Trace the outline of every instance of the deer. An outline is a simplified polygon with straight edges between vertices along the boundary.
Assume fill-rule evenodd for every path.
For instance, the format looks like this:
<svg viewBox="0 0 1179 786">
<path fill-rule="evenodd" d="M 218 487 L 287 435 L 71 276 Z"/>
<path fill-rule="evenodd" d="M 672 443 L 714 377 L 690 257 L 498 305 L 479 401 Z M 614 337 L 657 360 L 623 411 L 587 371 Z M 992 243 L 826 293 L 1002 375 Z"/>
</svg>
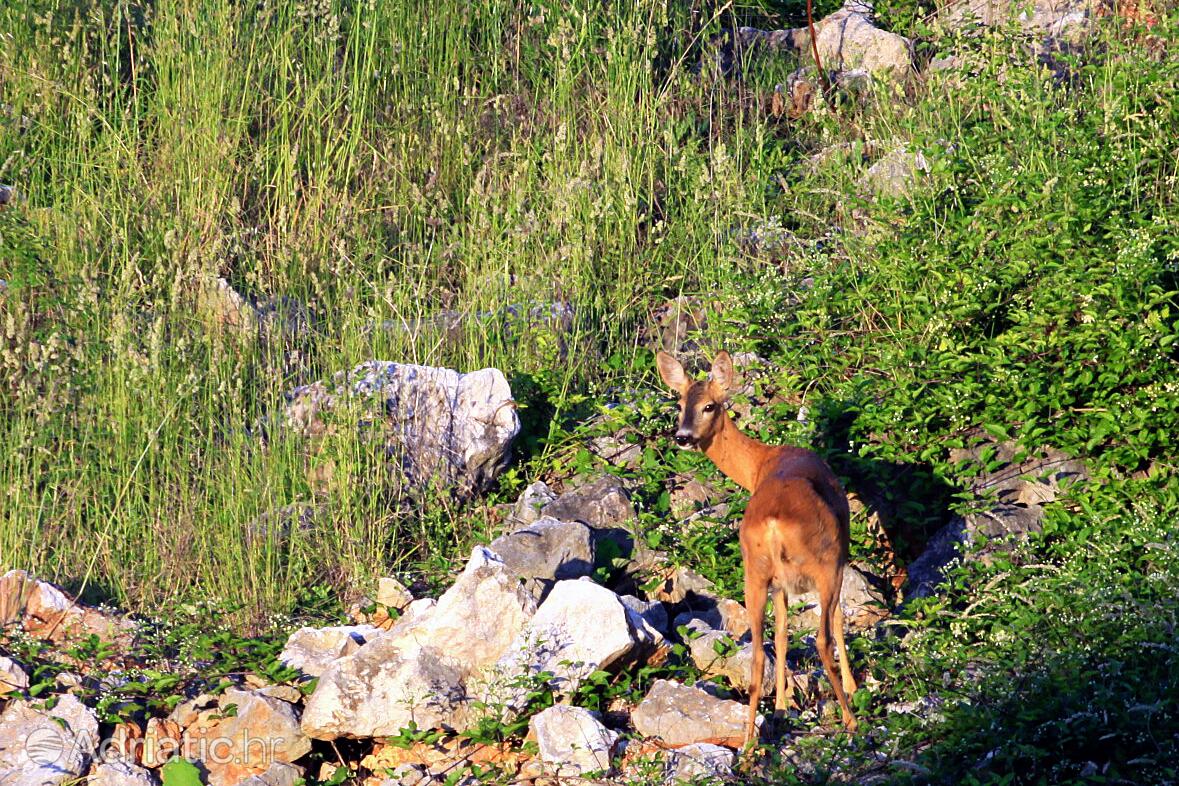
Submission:
<svg viewBox="0 0 1179 786">
<path fill-rule="evenodd" d="M 767 598 L 772 589 L 775 621 L 775 714 L 794 708 L 793 678 L 787 667 L 788 635 L 787 620 L 789 595 L 816 590 L 819 597 L 819 623 L 816 644 L 825 671 L 839 703 L 845 728 L 853 733 L 858 725 L 847 700 L 858 689 L 850 667 L 844 637 L 844 617 L 840 604 L 842 581 L 849 551 L 849 504 L 840 482 L 828 465 L 815 452 L 794 446 L 766 444 L 741 432 L 725 408 L 735 375 L 731 357 L 723 350 L 715 357 L 707 380 L 692 380 L 679 361 L 662 350 L 657 355 L 658 370 L 664 383 L 679 396 L 679 413 L 673 441 L 681 448 L 701 450 L 725 476 L 752 493 L 738 531 L 744 569 L 744 601 L 750 623 L 753 652 L 745 742 L 747 746 L 758 737 L 756 718 L 761 695 L 765 653 L 763 642 Z M 836 679 L 832 637 L 838 650 L 841 680 Z"/>
</svg>

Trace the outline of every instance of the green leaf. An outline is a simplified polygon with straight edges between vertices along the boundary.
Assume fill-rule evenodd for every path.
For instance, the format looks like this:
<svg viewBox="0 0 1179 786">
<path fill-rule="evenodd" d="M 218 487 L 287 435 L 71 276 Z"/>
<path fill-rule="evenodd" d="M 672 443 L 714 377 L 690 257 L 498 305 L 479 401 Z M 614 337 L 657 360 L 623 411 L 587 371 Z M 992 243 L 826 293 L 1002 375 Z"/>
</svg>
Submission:
<svg viewBox="0 0 1179 786">
<path fill-rule="evenodd" d="M 184 759 L 174 758 L 165 764 L 161 771 L 163 786 L 202 786 L 199 769 L 194 765 Z"/>
</svg>

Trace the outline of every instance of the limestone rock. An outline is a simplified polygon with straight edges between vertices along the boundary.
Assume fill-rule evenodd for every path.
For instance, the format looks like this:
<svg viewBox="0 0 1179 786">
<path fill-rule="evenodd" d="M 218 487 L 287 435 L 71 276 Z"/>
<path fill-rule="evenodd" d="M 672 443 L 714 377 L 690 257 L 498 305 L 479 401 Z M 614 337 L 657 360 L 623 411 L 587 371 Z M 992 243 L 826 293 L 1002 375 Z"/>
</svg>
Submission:
<svg viewBox="0 0 1179 786">
<path fill-rule="evenodd" d="M 299 669 L 310 676 L 318 676 L 337 659 L 353 653 L 381 631 L 373 625 L 354 625 L 319 628 L 303 627 L 291 635 L 278 658 L 284 665 Z"/>
<path fill-rule="evenodd" d="M 146 724 L 140 761 L 146 767 L 154 769 L 162 766 L 174 756 L 180 753 L 182 746 L 182 728 L 180 724 L 170 719 L 150 718 Z"/>
<path fill-rule="evenodd" d="M 677 630 L 683 625 L 688 625 L 694 620 L 699 620 L 709 628 L 724 631 L 735 640 L 740 640 L 750 632 L 750 625 L 747 611 L 743 604 L 727 598 L 716 598 L 713 604 L 697 604 L 694 608 L 677 615 L 673 623 L 673 628 Z"/>
<path fill-rule="evenodd" d="M 87 783 L 91 786 L 157 786 L 159 780 L 151 771 L 132 762 L 121 759 L 105 760 L 95 765 L 91 771 Z"/>
<path fill-rule="evenodd" d="M 586 676 L 599 669 L 604 669 L 631 653 L 640 640 L 633 626 L 633 614 L 612 591 L 586 580 L 558 582 L 533 617 L 507 649 L 494 671 L 495 676 L 510 678 L 547 672 L 551 674 L 550 685 L 555 691 L 566 694 L 574 690 Z M 515 688 L 508 691 L 505 704 L 517 707 L 527 688 Z"/>
<path fill-rule="evenodd" d="M 542 515 L 565 521 L 580 521 L 595 529 L 605 529 L 623 526 L 635 518 L 635 510 L 621 482 L 613 475 L 605 475 L 587 484 L 566 492 L 542 508 Z"/>
<path fill-rule="evenodd" d="M 848 4 L 816 23 L 817 46 L 824 69 L 838 71 L 864 70 L 876 79 L 902 80 L 909 74 L 913 67 L 911 42 L 903 36 L 883 30 L 875 26 L 863 7 Z"/>
<path fill-rule="evenodd" d="M 528 486 L 521 494 L 508 517 L 507 524 L 509 530 L 529 525 L 541 518 L 541 511 L 545 505 L 555 500 L 557 496 L 544 481 L 536 481 Z"/>
<path fill-rule="evenodd" d="M 844 571 L 840 600 L 847 626 L 855 628 L 867 628 L 887 616 L 889 611 L 883 595 L 869 580 L 865 574 L 853 565 L 847 565 Z M 819 600 L 817 592 L 812 591 L 799 595 L 789 596 L 790 605 L 805 604 L 800 613 L 790 613 L 789 624 L 791 628 L 817 629 L 819 621 Z"/>
<path fill-rule="evenodd" d="M 468 708 L 466 680 L 502 656 L 536 611 L 536 602 L 496 554 L 479 546 L 456 583 L 433 605 L 408 614 L 391 629 L 376 636 L 352 654 L 335 661 L 322 673 L 314 693 L 308 698 L 303 716 L 303 729 L 313 738 L 332 739 L 339 736 L 366 737 L 396 734 L 412 722 L 423 728 L 462 725 Z"/>
<path fill-rule="evenodd" d="M 644 601 L 632 595 L 621 595 L 620 600 L 629 610 L 640 617 L 645 624 L 656 631 L 662 636 L 667 636 L 669 632 L 669 624 L 668 613 L 665 605 L 658 601 Z"/>
<path fill-rule="evenodd" d="M 661 738 L 666 744 L 675 747 L 701 742 L 737 747 L 744 743 L 744 727 L 748 710 L 747 706 L 741 703 L 718 698 L 701 689 L 666 680 L 658 680 L 632 714 L 631 719 L 637 731 L 644 736 Z"/>
<path fill-rule="evenodd" d="M 560 521 L 547 515 L 524 527 L 498 538 L 489 545 L 489 549 L 501 557 L 509 574 L 525 579 L 536 579 L 545 582 L 589 576 L 594 570 L 594 552 L 591 528 L 577 521 Z"/>
<path fill-rule="evenodd" d="M 20 621 L 25 631 L 34 636 L 58 643 L 71 639 L 95 635 L 104 643 L 128 644 L 134 630 L 134 624 L 129 620 L 76 603 L 57 587 L 47 582 L 35 579 L 23 570 L 12 570 L 0 577 L 0 625 Z"/>
<path fill-rule="evenodd" d="M 529 724 L 530 732 L 536 738 L 541 760 L 552 768 L 551 774 L 561 776 L 575 776 L 598 772 L 606 772 L 610 769 L 612 752 L 618 740 L 618 734 L 605 728 L 595 716 L 587 710 L 567 705 L 556 705 L 534 715 Z"/>
<path fill-rule="evenodd" d="M 275 762 L 263 773 L 254 775 L 239 782 L 238 786 L 295 786 L 303 781 L 304 769 L 298 765 L 280 762 Z"/>
<path fill-rule="evenodd" d="M 1012 0 L 957 0 L 944 3 L 937 17 L 943 24 L 952 29 L 964 28 L 972 24 L 987 26 L 998 26 L 1013 20 L 1025 31 L 1042 35 L 1049 38 L 1077 42 L 1087 33 L 1091 26 L 1094 12 L 1099 4 L 1093 0 L 1033 0 L 1029 3 Z"/>
<path fill-rule="evenodd" d="M 464 374 L 448 369 L 370 360 L 329 380 L 294 389 L 283 412 L 287 424 L 312 437 L 340 427 L 336 422 L 348 416 L 343 410 L 358 409 L 367 414 L 350 427 L 360 429 L 363 436 L 377 444 L 412 490 L 436 489 L 445 491 L 465 500 L 484 490 L 507 464 L 511 442 L 521 428 L 508 383 L 500 370 L 490 368 Z"/>
<path fill-rule="evenodd" d="M 7 786 L 47 786 L 71 782 L 86 774 L 98 742 L 98 724 L 94 713 L 71 694 L 62 695 L 52 710 L 41 710 L 22 700 L 12 701 L 0 716 L 0 782 Z"/>
<path fill-rule="evenodd" d="M 732 687 L 743 692 L 748 692 L 751 686 L 753 650 L 751 642 L 738 643 L 726 632 L 709 628 L 701 620 L 692 620 L 686 626 L 691 633 L 686 641 L 693 663 L 707 676 L 724 677 Z M 763 695 L 772 695 L 774 688 L 773 668 L 775 658 L 767 651 L 763 666 L 761 680 Z"/>
<path fill-rule="evenodd" d="M 275 762 L 290 764 L 308 753 L 311 748 L 311 740 L 301 729 L 299 717 L 294 707 L 286 702 L 249 691 L 230 689 L 220 698 L 217 709 L 205 711 L 195 723 L 185 730 L 182 741 L 185 758 L 199 761 L 207 768 L 209 786 L 234 786 L 249 777 L 267 772 Z"/>
<path fill-rule="evenodd" d="M 666 780 L 675 783 L 693 783 L 705 778 L 726 780 L 732 776 L 736 755 L 732 750 L 718 745 L 707 743 L 695 743 L 680 748 L 671 752 L 667 761 Z"/>
<path fill-rule="evenodd" d="M 912 152 L 903 148 L 898 148 L 880 158 L 865 173 L 859 182 L 860 190 L 877 197 L 900 199 L 909 195 L 919 180 L 920 176 L 930 171 L 930 164 L 921 151 Z"/>
<path fill-rule="evenodd" d="M 376 602 L 388 608 L 402 611 L 415 600 L 412 594 L 398 579 L 390 577 L 383 577 L 378 580 L 378 586 Z"/>
<path fill-rule="evenodd" d="M 20 665 L 10 658 L 0 655 L 0 695 L 16 690 L 20 690 L 29 687 L 29 676 Z"/>
</svg>

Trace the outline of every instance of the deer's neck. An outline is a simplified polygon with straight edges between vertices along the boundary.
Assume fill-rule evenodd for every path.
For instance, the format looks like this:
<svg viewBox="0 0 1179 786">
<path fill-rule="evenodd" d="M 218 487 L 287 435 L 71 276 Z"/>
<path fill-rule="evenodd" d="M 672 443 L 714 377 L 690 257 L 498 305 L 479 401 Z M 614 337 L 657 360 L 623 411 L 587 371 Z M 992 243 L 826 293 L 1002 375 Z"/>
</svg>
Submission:
<svg viewBox="0 0 1179 786">
<path fill-rule="evenodd" d="M 739 485 L 750 491 L 754 491 L 763 473 L 763 468 L 775 448 L 742 433 L 726 412 L 721 423 L 721 427 L 707 445 L 702 446 L 705 453 L 723 473 Z"/>
</svg>

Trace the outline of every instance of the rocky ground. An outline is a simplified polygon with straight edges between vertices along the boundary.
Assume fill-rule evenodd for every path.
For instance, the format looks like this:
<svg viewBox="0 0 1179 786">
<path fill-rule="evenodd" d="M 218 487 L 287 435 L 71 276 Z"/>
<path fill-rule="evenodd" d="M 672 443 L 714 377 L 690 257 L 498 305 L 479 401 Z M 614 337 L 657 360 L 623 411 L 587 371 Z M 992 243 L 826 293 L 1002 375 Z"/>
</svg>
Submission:
<svg viewBox="0 0 1179 786">
<path fill-rule="evenodd" d="M 511 782 L 569 776 L 630 781 L 656 773 L 667 782 L 732 773 L 740 746 L 752 655 L 746 610 L 699 574 L 646 544 L 625 481 L 609 473 L 567 478 L 558 490 L 536 481 L 503 514 L 503 535 L 474 550 L 461 573 L 438 598 L 417 598 L 395 578 L 382 579 L 375 597 L 355 604 L 352 624 L 296 629 L 274 660 L 287 670 L 234 673 L 217 682 L 181 684 L 165 715 L 131 707 L 115 720 L 79 699 L 160 676 L 128 667 L 127 658 L 153 630 L 142 621 L 78 604 L 61 589 L 17 570 L 0 577 L 0 615 L 8 638 L 41 641 L 47 658 L 68 663 L 48 684 L 37 676 L 42 664 L 0 658 L 0 678 L 9 691 L 0 719 L 0 768 L 5 784 L 63 783 L 84 776 L 92 783 L 157 783 L 174 753 L 194 762 L 202 781 L 217 786 L 295 783 L 308 775 L 329 781 L 341 764 L 369 784 L 471 782 L 485 769 Z M 961 452 L 958 461 L 977 465 L 977 513 L 953 518 L 900 577 L 873 574 L 871 565 L 853 565 L 846 573 L 841 602 L 852 630 L 869 637 L 908 598 L 937 593 L 943 570 L 957 560 L 985 559 L 1037 528 L 1045 506 L 1086 474 L 1083 464 L 1049 449 L 1032 457 L 1003 442 Z M 472 423 L 495 423 L 504 406 L 485 407 L 487 396 L 429 398 L 440 380 L 449 380 L 451 392 L 486 376 L 502 396 L 502 376 L 492 370 L 462 377 L 446 370 L 370 363 L 340 377 L 388 413 L 404 400 L 449 400 L 452 406 L 421 410 L 478 459 L 448 467 L 498 468 L 514 430 L 511 425 L 468 431 Z M 821 670 L 800 669 L 794 662 L 796 698 L 804 709 L 789 724 L 835 732 L 836 708 Z M 399 457 L 412 472 L 427 456 L 454 455 L 440 449 L 438 428 L 415 430 L 387 414 L 383 435 L 400 429 Z M 725 503 L 725 493 L 690 478 L 679 487 L 675 507 L 683 525 Z M 809 651 L 813 648 L 815 598 L 801 596 L 789 621 Z M 576 705 L 614 679 L 648 674 L 632 691 L 601 695 L 596 712 Z M 592 446 L 622 464 L 633 458 L 621 433 Z M 86 641 L 100 663 L 73 662 L 64 653 Z M 769 650 L 761 680 L 771 695 L 773 653 Z M 312 386 L 320 406 L 329 400 L 322 386 Z M 936 704 L 896 711 L 936 712 Z"/>
</svg>

